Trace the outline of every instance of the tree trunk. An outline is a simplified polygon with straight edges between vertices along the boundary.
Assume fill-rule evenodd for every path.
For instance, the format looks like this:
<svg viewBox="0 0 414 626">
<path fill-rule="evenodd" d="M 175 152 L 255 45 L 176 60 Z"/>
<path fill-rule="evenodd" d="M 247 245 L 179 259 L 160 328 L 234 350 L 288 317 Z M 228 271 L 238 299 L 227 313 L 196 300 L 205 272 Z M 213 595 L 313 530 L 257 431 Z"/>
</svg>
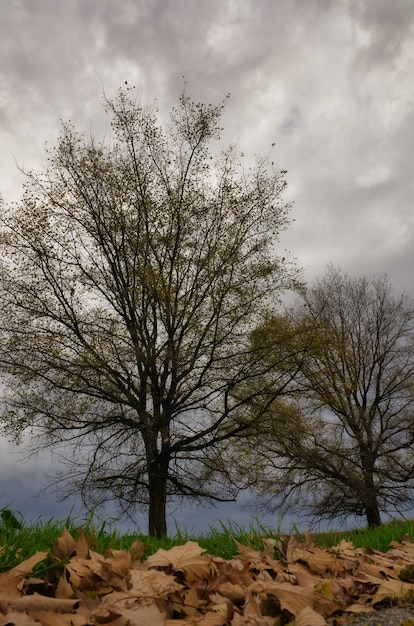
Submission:
<svg viewBox="0 0 414 626">
<path fill-rule="evenodd" d="M 159 538 L 167 535 L 166 514 L 166 480 L 162 486 L 161 481 L 156 481 L 156 487 L 150 480 L 149 502 L 148 532 L 149 536 Z"/>
<path fill-rule="evenodd" d="M 363 461 L 363 466 L 365 490 L 364 497 L 364 506 L 368 527 L 372 528 L 381 525 L 380 510 L 379 510 L 377 494 L 375 483 L 375 474 L 374 463 L 370 457 L 369 467 L 364 467 L 364 458 Z"/>
<path fill-rule="evenodd" d="M 167 482 L 170 458 L 169 451 L 169 446 L 163 446 L 161 452 L 155 451 L 156 448 L 154 444 L 152 461 L 149 465 L 149 506 L 148 529 L 149 536 L 159 538 L 167 535 L 166 513 L 167 493 Z"/>
<path fill-rule="evenodd" d="M 363 475 L 364 489 L 362 500 L 367 521 L 368 527 L 371 528 L 382 525 L 381 524 L 380 512 L 378 504 L 377 491 L 375 483 L 375 476 L 376 472 L 375 467 L 376 458 L 373 451 L 372 435 L 370 431 L 368 440 L 360 445 L 360 455 Z"/>
<path fill-rule="evenodd" d="M 377 504 L 370 504 L 365 507 L 365 511 L 368 527 L 371 528 L 376 527 L 381 525 L 380 511 Z"/>
</svg>

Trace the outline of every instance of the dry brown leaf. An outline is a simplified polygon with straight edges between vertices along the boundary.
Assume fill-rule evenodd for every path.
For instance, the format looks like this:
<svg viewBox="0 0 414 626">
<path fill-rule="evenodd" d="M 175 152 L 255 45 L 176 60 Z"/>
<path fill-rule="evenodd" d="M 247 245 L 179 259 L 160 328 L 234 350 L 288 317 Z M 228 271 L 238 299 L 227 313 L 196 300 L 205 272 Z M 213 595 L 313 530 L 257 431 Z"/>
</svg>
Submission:
<svg viewBox="0 0 414 626">
<path fill-rule="evenodd" d="M 354 590 L 358 590 L 359 595 L 361 593 L 361 589 L 364 589 L 364 592 L 373 594 L 376 590 L 381 584 L 384 580 L 384 577 L 379 578 L 371 575 L 362 571 L 353 577 Z M 390 580 L 387 577 L 385 580 Z"/>
<path fill-rule="evenodd" d="M 285 537 L 280 541 L 276 542 L 276 547 L 282 554 L 286 562 L 290 563 L 297 559 L 296 558 L 295 553 L 298 548 L 303 546 L 299 542 L 296 535 L 291 535 L 286 537 Z"/>
<path fill-rule="evenodd" d="M 146 551 L 148 546 L 143 542 L 139 540 L 137 540 L 130 546 L 129 550 L 133 563 L 142 561 L 144 555 Z"/>
<path fill-rule="evenodd" d="M 194 620 L 192 623 L 198 626 L 224 626 L 228 624 L 233 617 L 233 615 L 229 615 L 229 606 L 227 602 L 224 602 L 220 604 L 215 604 L 213 610 L 208 611 L 199 621 L 198 618 L 189 618 Z"/>
<path fill-rule="evenodd" d="M 110 592 L 112 589 L 123 591 L 127 590 L 129 586 L 129 570 L 132 565 L 131 556 L 129 552 L 121 550 L 112 550 L 106 558 L 102 555 L 91 550 L 85 548 L 85 540 L 81 540 L 80 544 L 80 551 L 88 554 L 88 558 L 81 558 L 77 556 L 72 557 L 66 566 L 66 570 L 69 576 L 71 585 L 74 590 L 88 591 L 96 591 L 102 594 Z"/>
<path fill-rule="evenodd" d="M 350 603 L 354 602 L 355 597 L 354 594 L 354 587 L 353 580 L 350 581 L 350 577 L 343 578 L 334 578 L 330 580 L 334 600 L 338 602 L 342 607 Z"/>
<path fill-rule="evenodd" d="M 391 551 L 384 554 L 376 551 L 371 551 L 369 555 L 366 555 L 367 562 L 373 563 L 385 571 L 389 571 L 393 570 L 397 562 L 396 556 L 393 556 Z M 409 557 L 408 554 L 405 554 L 405 558 L 399 559 L 405 562 L 409 561 Z"/>
<path fill-rule="evenodd" d="M 411 558 L 414 558 L 414 544 L 408 536 L 404 536 L 406 537 L 399 543 L 395 541 L 391 541 L 390 544 L 392 548 L 399 549 L 403 549 L 405 554 Z M 389 552 L 387 552 L 388 556 Z"/>
<path fill-rule="evenodd" d="M 34 567 L 39 563 L 47 558 L 48 554 L 46 551 L 37 551 L 33 556 L 20 563 L 9 571 L 10 574 L 16 577 L 23 577 L 28 575 L 32 573 Z"/>
<path fill-rule="evenodd" d="M 113 569 L 115 564 L 113 560 L 105 560 L 96 567 L 95 574 L 104 582 L 106 587 L 119 591 L 124 591 L 128 589 L 130 585 L 130 579 L 129 568 L 124 568 L 122 563 L 118 568 L 119 572 L 117 572 Z M 120 572 L 124 569 L 123 573 Z"/>
<path fill-rule="evenodd" d="M 61 576 L 59 580 L 56 588 L 55 597 L 63 599 L 71 599 L 76 597 L 73 589 L 70 583 L 65 576 Z"/>
<path fill-rule="evenodd" d="M 318 576 L 309 571 L 309 569 L 304 564 L 298 563 L 289 564 L 289 570 L 290 581 L 287 582 L 292 582 L 296 579 L 297 584 L 302 587 L 307 587 L 312 589 L 319 585 L 321 580 L 320 576 Z"/>
<path fill-rule="evenodd" d="M 359 604 L 353 604 L 346 607 L 345 612 L 349 613 L 360 614 L 368 614 L 374 612 L 375 609 L 372 606 Z"/>
<path fill-rule="evenodd" d="M 70 617 L 70 621 L 68 622 L 68 626 L 93 626 L 94 624 L 92 617 L 85 616 L 78 612 L 74 614 L 67 617 Z M 60 623 L 59 625 L 56 626 L 60 626 Z"/>
<path fill-rule="evenodd" d="M 204 615 L 187 617 L 182 619 L 166 619 L 163 625 L 168 626 L 225 626 L 231 623 L 228 614 L 228 607 L 226 603 L 221 604 L 214 605 L 214 610 L 208 610 Z"/>
<path fill-rule="evenodd" d="M 108 624 L 111 626 L 130 626 L 129 620 L 125 616 L 121 616 L 119 612 L 110 610 L 106 608 L 105 610 L 99 611 L 93 613 L 93 624 Z"/>
<path fill-rule="evenodd" d="M 196 587 L 192 587 L 183 593 L 183 603 L 181 608 L 185 615 L 190 616 L 200 616 L 200 610 L 202 605 L 199 600 L 199 598 Z"/>
<path fill-rule="evenodd" d="M 96 561 L 86 560 L 80 559 L 74 556 L 65 567 L 65 569 L 69 577 L 69 580 L 74 590 L 87 591 L 96 591 L 96 584 L 102 581 L 101 577 L 97 574 L 98 567 Z"/>
<path fill-rule="evenodd" d="M 36 577 L 30 577 L 26 578 L 21 578 L 17 585 L 17 589 L 24 595 L 28 595 L 35 592 L 46 595 L 49 595 L 45 592 L 48 588 L 52 591 L 52 585 L 47 583 L 42 578 Z"/>
<path fill-rule="evenodd" d="M 246 595 L 246 588 L 238 584 L 235 584 L 229 581 L 227 581 L 217 586 L 218 593 L 225 597 L 229 599 L 236 604 L 239 604 L 245 601 Z"/>
<path fill-rule="evenodd" d="M 266 537 L 265 536 L 262 540 L 265 552 L 271 556 L 274 559 L 275 555 L 277 548 L 277 540 L 272 538 Z"/>
<path fill-rule="evenodd" d="M 408 583 L 403 582 L 398 580 L 388 580 L 381 583 L 372 599 L 372 604 L 373 606 L 382 602 L 385 600 L 393 600 L 396 598 L 401 598 L 408 592 L 414 593 L 414 584 Z"/>
<path fill-rule="evenodd" d="M 295 622 L 295 626 L 327 626 L 327 623 L 324 618 L 310 607 L 304 607 L 299 613 L 296 617 Z"/>
<path fill-rule="evenodd" d="M 254 614 L 244 614 L 243 616 L 239 614 L 235 614 L 231 622 L 231 626 L 272 626 L 275 622 L 274 618 L 267 617 Z"/>
<path fill-rule="evenodd" d="M 130 588 L 126 591 L 119 592 L 115 591 L 104 596 L 101 601 L 101 607 L 120 607 L 130 609 L 143 606 L 149 606 L 156 600 L 167 600 L 171 595 L 184 589 L 183 585 L 179 584 L 174 577 L 163 572 L 154 570 L 140 571 L 142 570 L 131 570 L 130 575 Z"/>
<path fill-rule="evenodd" d="M 263 596 L 263 594 L 275 596 L 280 604 L 281 609 L 287 611 L 295 617 L 304 608 L 308 606 L 313 608 L 314 598 L 314 594 L 313 590 L 306 587 L 301 587 L 287 583 L 268 582 L 266 583 L 258 582 L 253 584 L 250 588 L 252 592 L 257 593 Z"/>
<path fill-rule="evenodd" d="M 59 613 L 57 616 L 56 612 L 48 611 L 40 611 L 33 613 L 33 616 L 39 621 L 42 626 L 89 626 L 93 623 L 88 619 L 83 616 L 75 614 L 65 614 Z"/>
<path fill-rule="evenodd" d="M 137 594 L 147 589 L 149 594 L 163 599 L 168 597 L 168 595 L 180 590 L 184 589 L 183 585 L 179 584 L 176 580 L 174 576 L 155 570 L 131 570 L 131 587 L 130 592 L 136 591 Z"/>
<path fill-rule="evenodd" d="M 132 561 L 130 552 L 125 550 L 116 550 L 112 549 L 109 553 L 110 556 L 106 558 L 105 562 L 110 564 L 113 572 L 119 576 L 123 576 L 127 575 L 128 571 L 132 566 Z"/>
<path fill-rule="evenodd" d="M 365 554 L 365 550 L 360 548 L 356 548 L 352 542 L 342 539 L 340 543 L 330 549 L 344 556 L 348 556 L 352 558 Z"/>
<path fill-rule="evenodd" d="M 72 536 L 69 532 L 65 526 L 62 534 L 53 544 L 53 554 L 60 562 L 69 558 L 75 553 L 76 547 L 76 542 Z"/>
<path fill-rule="evenodd" d="M 190 541 L 183 545 L 174 547 L 169 550 L 160 549 L 146 560 L 149 567 L 157 567 L 170 568 L 176 572 L 183 572 L 188 582 L 192 582 L 198 579 L 206 578 L 211 574 L 214 567 L 211 557 L 204 554 L 205 550 L 200 547 L 198 543 Z"/>
<path fill-rule="evenodd" d="M 213 563 L 214 563 L 218 578 L 226 580 L 235 584 L 239 584 L 245 587 L 247 587 L 255 581 L 250 571 L 248 563 L 243 563 L 236 559 L 227 562 L 225 561 L 218 562 L 214 559 Z"/>
<path fill-rule="evenodd" d="M 359 574 L 364 573 L 369 575 L 369 576 L 377 578 L 379 581 L 384 579 L 386 576 L 397 577 L 396 573 L 392 570 L 387 570 L 371 562 L 364 560 L 359 563 L 358 572 Z"/>
<path fill-rule="evenodd" d="M 79 559 L 88 559 L 90 556 L 90 551 L 88 543 L 86 538 L 82 529 L 80 529 L 79 532 L 75 547 L 75 553 Z"/>
<path fill-rule="evenodd" d="M 34 593 L 34 594 L 18 598 L 14 598 L 7 602 L 7 605 L 13 610 L 24 612 L 52 611 L 56 611 L 60 613 L 65 613 L 74 612 L 79 606 L 79 599 L 68 600 L 49 597 Z"/>
<path fill-rule="evenodd" d="M 238 559 L 244 563 L 248 563 L 251 569 L 261 570 L 268 568 L 269 564 L 267 560 L 263 554 L 252 548 L 244 545 L 240 543 L 236 540 L 234 540 L 238 550 Z"/>
<path fill-rule="evenodd" d="M 7 572 L 3 573 L 0 573 L 0 602 L 3 600 L 8 600 L 15 597 L 17 598 L 21 596 L 21 594 L 18 588 L 19 579 L 14 576 L 9 573 L 11 572 Z"/>
<path fill-rule="evenodd" d="M 165 623 L 174 626 L 197 624 L 201 626 L 273 626 L 282 610 L 296 617 L 296 625 L 318 626 L 334 615 L 339 624 L 351 619 L 348 615 L 372 612 L 373 606 L 414 591 L 414 585 L 402 582 L 397 577 L 402 568 L 413 562 L 414 546 L 411 542 L 394 543 L 386 554 L 354 548 L 350 543 L 342 542 L 335 551 L 297 543 L 297 539 L 285 538 L 280 546 L 285 558 L 279 561 L 274 558 L 275 543 L 268 540 L 263 553 L 239 544 L 239 556 L 229 561 L 207 555 L 196 542 L 190 542 L 167 551 L 161 550 L 144 562 L 135 558 L 134 551 L 112 550 L 104 556 L 91 550 L 82 532 L 76 543 L 66 530 L 55 544 L 55 558 L 68 560 L 64 573 L 55 587 L 46 579 L 29 577 L 34 566 L 47 556 L 46 552 L 38 553 L 9 572 L 0 575 L 0 614 L 0 625 L 13 624 L 20 626 L 90 626 L 94 624 L 107 624 L 111 626 L 157 626 Z M 143 544 L 139 544 L 135 552 L 142 554 Z M 54 598 L 48 597 L 54 590 Z"/>
<path fill-rule="evenodd" d="M 8 612 L 6 616 L 0 615 L 0 626 L 39 626 L 40 622 L 36 621 L 34 617 L 30 616 L 26 613 L 22 613 L 17 611 L 11 611 L 13 612 Z"/>
<path fill-rule="evenodd" d="M 312 550 L 298 549 L 295 550 L 295 559 L 307 564 L 311 572 L 312 572 L 318 575 L 335 574 L 343 569 L 343 565 L 338 557 L 325 551 L 314 548 Z"/>
<path fill-rule="evenodd" d="M 93 616 L 96 623 L 103 624 L 110 624 L 110 626 L 164 626 L 165 623 L 166 613 L 160 611 L 156 603 L 154 601 L 151 605 L 145 606 L 140 606 L 131 610 L 127 608 L 115 606 L 108 611 L 107 615 L 112 618 L 111 621 L 102 621 L 103 617 L 96 614 Z"/>
<path fill-rule="evenodd" d="M 314 599 L 314 603 L 313 608 L 324 617 L 330 617 L 336 613 L 341 612 L 342 608 L 334 599 L 333 597 L 331 598 L 325 596 L 319 593 L 315 593 Z"/>
<path fill-rule="evenodd" d="M 256 615 L 261 616 L 262 614 L 259 603 L 256 598 L 251 592 L 250 590 L 247 590 L 246 597 L 246 601 L 244 606 L 243 613 L 244 614 Z"/>
</svg>

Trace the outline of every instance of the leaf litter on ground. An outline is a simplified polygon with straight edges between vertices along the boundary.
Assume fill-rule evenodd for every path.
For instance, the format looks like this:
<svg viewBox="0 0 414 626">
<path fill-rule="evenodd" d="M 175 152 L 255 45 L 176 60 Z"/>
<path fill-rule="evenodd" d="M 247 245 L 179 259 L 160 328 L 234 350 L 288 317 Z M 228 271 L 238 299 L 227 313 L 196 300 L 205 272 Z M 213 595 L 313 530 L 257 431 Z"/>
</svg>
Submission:
<svg viewBox="0 0 414 626">
<path fill-rule="evenodd" d="M 350 542 L 343 540 L 331 549 L 314 546 L 310 537 L 301 543 L 296 535 L 291 535 L 280 540 L 263 538 L 263 550 L 256 550 L 237 542 L 238 556 L 228 560 L 210 555 L 194 540 L 167 550 L 161 549 L 144 560 L 145 545 L 138 540 L 127 550 L 110 550 L 102 554 L 93 550 L 81 530 L 76 540 L 66 528 L 49 552 L 40 551 L 8 571 L 0 574 L 0 626 L 88 626 L 103 624 L 111 626 L 225 626 L 282 626 L 286 624 L 301 626 L 347 625 L 359 616 L 399 602 L 414 602 L 414 549 L 408 535 L 399 542 L 392 542 L 389 550 L 385 553 L 365 548 L 357 548 Z M 43 569 L 38 566 L 47 561 L 53 565 Z"/>
</svg>

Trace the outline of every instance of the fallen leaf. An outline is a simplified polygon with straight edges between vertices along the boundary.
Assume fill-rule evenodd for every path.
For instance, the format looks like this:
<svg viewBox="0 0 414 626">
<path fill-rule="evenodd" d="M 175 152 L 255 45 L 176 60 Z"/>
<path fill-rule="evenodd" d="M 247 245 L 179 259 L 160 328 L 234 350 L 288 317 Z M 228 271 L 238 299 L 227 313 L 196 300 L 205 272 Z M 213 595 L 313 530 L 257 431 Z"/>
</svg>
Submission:
<svg viewBox="0 0 414 626">
<path fill-rule="evenodd" d="M 90 626 L 91 623 L 90 619 L 86 620 L 84 616 L 73 614 L 65 614 L 59 613 L 57 617 L 56 612 L 48 611 L 40 611 L 33 613 L 33 616 L 40 622 L 41 626 Z"/>
<path fill-rule="evenodd" d="M 21 594 L 17 587 L 19 582 L 17 578 L 9 573 L 11 572 L 6 572 L 4 573 L 0 573 L 0 602 L 3 600 L 9 600 L 10 598 L 17 597 L 17 598 L 21 596 Z"/>
<path fill-rule="evenodd" d="M 298 615 L 301 610 L 306 607 L 313 607 L 314 599 L 314 591 L 306 587 L 301 587 L 287 583 L 268 582 L 268 583 L 257 582 L 252 585 L 250 589 L 253 592 L 260 594 L 272 595 L 276 597 L 280 604 L 281 609 L 287 611 L 294 616 Z"/>
<path fill-rule="evenodd" d="M 165 622 L 166 614 L 159 609 L 154 601 L 150 606 L 140 606 L 133 610 L 128 609 L 124 607 L 113 607 L 108 613 L 108 615 L 113 617 L 112 621 L 103 621 L 94 613 L 94 620 L 100 624 L 109 624 L 112 626 L 164 626 Z"/>
<path fill-rule="evenodd" d="M 93 613 L 93 623 L 98 624 L 110 624 L 110 626 L 130 626 L 129 620 L 125 616 L 121 616 L 118 610 L 104 609 L 106 610 L 97 611 Z"/>
<path fill-rule="evenodd" d="M 230 622 L 228 614 L 228 607 L 226 603 L 215 605 L 214 610 L 209 610 L 203 615 L 181 619 L 166 619 L 162 626 L 227 626 Z M 152 624 L 147 626 L 153 626 Z"/>
<path fill-rule="evenodd" d="M 323 617 L 318 613 L 309 607 L 304 607 L 299 613 L 296 617 L 295 622 L 295 626 L 327 626 L 327 623 Z"/>
<path fill-rule="evenodd" d="M 33 556 L 20 563 L 10 570 L 9 573 L 14 576 L 19 577 L 23 577 L 27 575 L 32 573 L 34 567 L 39 563 L 47 558 L 49 552 L 43 551 L 37 551 Z"/>
<path fill-rule="evenodd" d="M 235 584 L 229 581 L 226 581 L 218 586 L 217 589 L 218 593 L 225 597 L 229 599 L 236 604 L 244 602 L 246 595 L 246 588 L 238 584 Z"/>
<path fill-rule="evenodd" d="M 79 530 L 78 538 L 75 545 L 75 553 L 79 559 L 88 559 L 90 556 L 90 551 L 88 543 L 82 529 Z"/>
<path fill-rule="evenodd" d="M 294 576 L 293 580 L 297 579 L 296 580 L 297 584 L 302 587 L 307 587 L 313 589 L 321 583 L 321 578 L 310 571 L 304 564 L 297 563 L 293 563 L 289 565 L 289 573 Z"/>
<path fill-rule="evenodd" d="M 295 553 L 295 559 L 307 564 L 311 572 L 320 575 L 325 575 L 328 573 L 336 574 L 343 569 L 342 564 L 339 558 L 325 551 L 319 550 L 315 550 L 311 551 L 307 550 L 301 550 L 297 549 Z"/>
<path fill-rule="evenodd" d="M 65 576 L 60 576 L 56 589 L 55 596 L 56 598 L 67 599 L 71 599 L 75 597 L 74 591 L 70 583 Z"/>
<path fill-rule="evenodd" d="M 368 614 L 374 612 L 374 608 L 371 606 L 364 605 L 360 604 L 354 604 L 347 606 L 345 610 L 347 613 L 364 614 Z"/>
<path fill-rule="evenodd" d="M 243 612 L 244 614 L 255 615 L 261 616 L 262 614 L 260 608 L 260 606 L 255 597 L 251 592 L 250 590 L 247 590 L 246 596 L 246 600 Z"/>
<path fill-rule="evenodd" d="M 142 561 L 142 559 L 146 551 L 148 546 L 143 542 L 139 540 L 136 540 L 131 546 L 129 549 L 130 554 L 133 562 L 138 561 Z"/>
<path fill-rule="evenodd" d="M 75 553 L 76 547 L 76 542 L 72 536 L 65 527 L 62 534 L 53 544 L 53 553 L 56 558 L 60 561 L 66 560 Z"/>
<path fill-rule="evenodd" d="M 394 543 L 387 553 L 358 549 L 348 542 L 341 542 L 340 548 L 326 549 L 313 546 L 309 537 L 305 545 L 287 537 L 281 545 L 281 559 L 276 559 L 275 545 L 268 540 L 263 552 L 239 545 L 239 555 L 229 561 L 206 554 L 196 542 L 190 542 L 167 551 L 161 550 L 146 561 L 135 558 L 133 550 L 111 550 L 103 555 L 93 551 L 82 532 L 76 541 L 65 531 L 55 545 L 55 559 L 65 561 L 63 574 L 57 581 L 48 573 L 32 575 L 32 569 L 48 555 L 40 552 L 11 570 L 0 575 L 0 626 L 56 626 L 91 626 L 96 623 L 111 626 L 185 626 L 273 626 L 288 617 L 296 617 L 295 626 L 318 626 L 334 619 L 339 625 L 347 623 L 356 615 L 370 612 L 383 603 L 414 592 L 414 585 L 400 580 L 397 575 L 408 565 L 412 567 L 414 551 L 412 542 Z M 139 544 L 135 553 L 143 553 L 143 546 Z"/>
<path fill-rule="evenodd" d="M 6 616 L 4 617 L 0 615 L 0 626 L 39 626 L 39 621 L 36 621 L 33 617 L 26 614 L 26 613 L 17 612 L 8 612 Z"/>
<path fill-rule="evenodd" d="M 195 587 L 190 587 L 190 589 L 186 590 L 183 594 L 182 598 L 183 602 L 181 607 L 176 606 L 180 610 L 187 616 L 193 617 L 201 615 L 201 609 L 203 605 L 199 600 L 199 596 Z"/>
<path fill-rule="evenodd" d="M 269 563 L 262 553 L 259 552 L 248 546 L 245 546 L 236 540 L 235 541 L 238 551 L 238 559 L 244 562 L 249 564 L 251 569 L 255 569 L 259 571 L 265 569 L 269 567 Z"/>
<path fill-rule="evenodd" d="M 295 552 L 298 547 L 302 547 L 295 535 L 291 535 L 283 538 L 282 541 L 276 542 L 276 547 L 281 553 L 283 555 L 286 562 L 290 563 L 296 560 Z"/>
<path fill-rule="evenodd" d="M 73 612 L 75 609 L 79 607 L 79 599 L 68 600 L 49 597 L 34 593 L 34 594 L 18 598 L 14 598 L 7 602 L 7 606 L 14 610 L 23 612 L 48 611 L 55 611 L 61 613 Z"/>
<path fill-rule="evenodd" d="M 330 617 L 335 614 L 342 611 L 341 605 L 336 602 L 333 598 L 330 598 L 316 592 L 314 598 L 314 603 L 313 608 L 320 614 L 324 617 Z"/>
<path fill-rule="evenodd" d="M 246 615 L 235 614 L 231 622 L 231 626 L 271 626 L 275 623 L 273 618 L 271 618 L 254 614 L 244 614 Z"/>
<path fill-rule="evenodd" d="M 374 606 L 386 600 L 393 600 L 396 598 L 401 598 L 409 592 L 413 593 L 414 589 L 414 584 L 404 582 L 396 580 L 388 580 L 381 583 L 372 599 L 372 605 Z"/>
<path fill-rule="evenodd" d="M 183 545 L 174 547 L 168 551 L 161 549 L 147 559 L 147 563 L 149 567 L 161 567 L 170 568 L 176 572 L 183 572 L 188 582 L 192 582 L 198 579 L 205 578 L 211 574 L 213 567 L 212 558 L 204 554 L 205 550 L 200 547 L 198 543 L 190 541 Z"/>
</svg>

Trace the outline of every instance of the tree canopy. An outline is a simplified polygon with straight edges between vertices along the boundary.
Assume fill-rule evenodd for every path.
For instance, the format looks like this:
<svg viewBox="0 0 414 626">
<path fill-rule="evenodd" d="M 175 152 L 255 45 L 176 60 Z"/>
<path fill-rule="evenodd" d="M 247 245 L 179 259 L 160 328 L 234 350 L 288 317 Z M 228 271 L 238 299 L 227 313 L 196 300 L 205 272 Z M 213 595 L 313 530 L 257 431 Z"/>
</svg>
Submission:
<svg viewBox="0 0 414 626">
<path fill-rule="evenodd" d="M 260 488 L 270 499 L 270 506 L 278 506 L 281 501 L 299 502 L 302 510 L 307 508 L 319 518 L 333 519 L 350 515 L 363 515 L 370 526 L 379 525 L 381 512 L 409 509 L 414 501 L 414 308 L 411 300 L 406 296 L 395 297 L 389 278 L 354 278 L 331 266 L 324 277 L 309 287 L 304 297 L 283 316 L 274 316 L 256 331 L 256 343 L 271 354 L 279 352 L 279 363 L 296 365 L 295 398 L 288 402 L 277 399 L 271 407 L 267 435 L 249 440 L 255 451 L 261 450 Z"/>
<path fill-rule="evenodd" d="M 266 363 L 254 358 L 249 335 L 266 312 L 275 308 L 282 290 L 294 286 L 299 274 L 292 263 L 274 250 L 279 234 L 289 224 L 289 204 L 283 201 L 284 173 L 275 171 L 267 159 L 259 159 L 255 167 L 244 168 L 237 146 L 229 146 L 217 155 L 209 145 L 219 138 L 224 103 L 217 106 L 193 102 L 184 93 L 171 113 L 170 125 L 165 130 L 159 123 L 155 107 L 142 108 L 129 86 L 105 104 L 111 119 L 111 134 L 102 140 L 82 136 L 69 124 L 64 124 L 57 145 L 46 152 L 46 165 L 41 173 L 28 172 L 22 201 L 2 213 L 0 303 L 2 352 L 0 362 L 6 385 L 2 419 L 6 429 L 16 434 L 29 427 L 34 432 L 33 445 L 57 448 L 71 467 L 59 477 L 62 493 L 80 493 L 86 502 L 96 506 L 113 498 L 122 511 L 132 515 L 135 507 L 148 507 L 150 534 L 165 535 L 167 498 L 234 499 L 239 487 L 229 469 L 223 442 L 249 427 L 265 409 L 264 402 L 250 418 L 242 420 L 240 407 L 257 391 L 254 381 L 261 379 Z M 286 368 L 272 392 L 276 397 L 286 383 Z"/>
</svg>

